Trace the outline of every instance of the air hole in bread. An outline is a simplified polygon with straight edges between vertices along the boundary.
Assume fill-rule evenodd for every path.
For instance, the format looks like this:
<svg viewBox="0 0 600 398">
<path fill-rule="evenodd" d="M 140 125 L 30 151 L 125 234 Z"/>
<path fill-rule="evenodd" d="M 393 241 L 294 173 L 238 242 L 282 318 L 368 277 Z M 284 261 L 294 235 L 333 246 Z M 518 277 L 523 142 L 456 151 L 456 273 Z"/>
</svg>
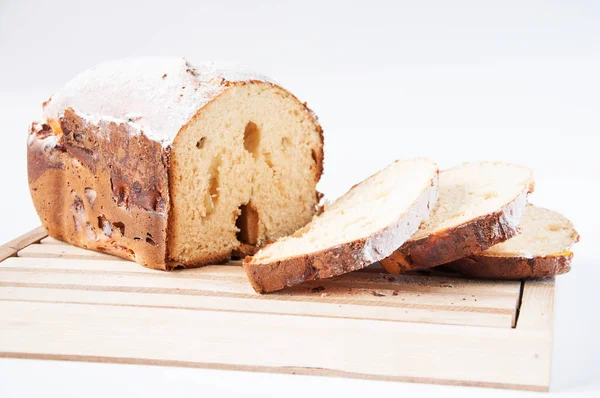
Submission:
<svg viewBox="0 0 600 398">
<path fill-rule="evenodd" d="M 283 138 L 282 136 L 281 144 L 284 149 L 290 146 L 291 145 L 291 141 L 289 137 L 284 136 Z"/>
<path fill-rule="evenodd" d="M 100 215 L 97 219 L 98 219 L 98 228 L 102 230 L 102 231 L 107 237 L 111 237 L 112 235 L 112 231 L 113 231 L 111 223 L 106 219 L 104 215 Z"/>
<path fill-rule="evenodd" d="M 484 199 L 487 200 L 493 198 L 495 198 L 499 196 L 498 192 L 486 192 L 484 195 Z"/>
<path fill-rule="evenodd" d="M 260 144 L 260 131 L 255 123 L 250 120 L 245 127 L 244 136 L 244 148 L 256 158 L 257 156 L 257 151 Z"/>
<path fill-rule="evenodd" d="M 115 183 L 112 177 L 110 178 L 111 188 L 114 196 L 113 200 L 114 199 L 118 206 L 128 207 L 129 203 L 129 189 L 126 184 L 121 181 L 119 183 Z"/>
<path fill-rule="evenodd" d="M 256 245 L 258 240 L 258 234 L 259 216 L 255 207 L 250 203 L 239 207 L 240 213 L 236 220 L 236 227 L 240 230 L 237 234 L 237 238 L 240 242 L 252 245 Z"/>
<path fill-rule="evenodd" d="M 152 233 L 151 235 L 148 231 L 147 234 L 146 239 L 146 243 L 151 244 L 151 245 L 156 246 L 156 243 L 153 238 Z"/>
<path fill-rule="evenodd" d="M 202 137 L 196 144 L 196 148 L 201 149 L 204 147 L 206 139 L 206 137 Z"/>
<path fill-rule="evenodd" d="M 118 229 L 122 236 L 125 236 L 125 227 L 124 223 L 120 222 L 114 222 L 113 225 L 116 229 Z"/>
<path fill-rule="evenodd" d="M 207 192 L 206 192 L 204 201 L 205 213 L 206 215 L 211 214 L 214 212 L 216 204 L 218 198 L 219 182 L 219 169 L 221 162 L 219 157 L 214 157 L 209 168 L 209 179 Z"/>
</svg>

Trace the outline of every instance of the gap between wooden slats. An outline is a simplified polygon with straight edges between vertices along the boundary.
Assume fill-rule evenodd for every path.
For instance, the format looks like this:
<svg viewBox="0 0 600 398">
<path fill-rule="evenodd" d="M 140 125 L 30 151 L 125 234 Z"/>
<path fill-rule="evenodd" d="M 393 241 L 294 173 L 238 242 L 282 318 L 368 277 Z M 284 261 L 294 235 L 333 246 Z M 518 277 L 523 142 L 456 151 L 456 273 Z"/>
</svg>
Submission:
<svg viewBox="0 0 600 398">
<path fill-rule="evenodd" d="M 555 279 L 551 278 L 548 279 L 524 281 L 523 292 L 519 317 L 517 327 L 520 329 L 530 329 L 543 330 L 552 334 L 553 326 Z"/>
</svg>

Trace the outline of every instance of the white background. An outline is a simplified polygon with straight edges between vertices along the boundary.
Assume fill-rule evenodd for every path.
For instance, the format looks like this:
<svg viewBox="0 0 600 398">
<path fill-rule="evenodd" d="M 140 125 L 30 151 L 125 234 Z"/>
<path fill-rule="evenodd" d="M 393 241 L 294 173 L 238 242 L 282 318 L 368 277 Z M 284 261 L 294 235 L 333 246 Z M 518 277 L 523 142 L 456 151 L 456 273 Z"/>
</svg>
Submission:
<svg viewBox="0 0 600 398">
<path fill-rule="evenodd" d="M 29 198 L 25 162 L 25 140 L 28 124 L 40 115 L 41 103 L 75 74 L 102 61 L 137 55 L 182 55 L 195 62 L 214 60 L 238 63 L 271 76 L 308 103 L 319 116 L 326 133 L 325 175 L 319 188 L 330 197 L 337 196 L 354 183 L 397 158 L 420 156 L 433 158 L 444 168 L 469 160 L 503 160 L 530 165 L 536 172 L 536 190 L 531 202 L 559 210 L 573 220 L 583 238 L 577 246 L 573 272 L 557 279 L 556 327 L 552 393 L 564 396 L 600 396 L 600 325 L 597 307 L 600 273 L 596 248 L 600 241 L 597 207 L 600 171 L 598 152 L 600 129 L 600 1 L 435 2 L 399 1 L 332 2 L 307 0 L 290 2 L 212 1 L 181 0 L 155 1 L 0 0 L 0 154 L 1 186 L 0 241 L 6 241 L 39 225 Z M 386 396 L 413 393 L 464 397 L 509 395 L 513 392 L 397 383 L 186 369 L 7 360 L 0 360 L 0 395 L 71 395 L 106 396 L 110 394 L 160 396 L 188 393 L 222 396 L 228 394 L 307 396 L 311 395 Z"/>
</svg>

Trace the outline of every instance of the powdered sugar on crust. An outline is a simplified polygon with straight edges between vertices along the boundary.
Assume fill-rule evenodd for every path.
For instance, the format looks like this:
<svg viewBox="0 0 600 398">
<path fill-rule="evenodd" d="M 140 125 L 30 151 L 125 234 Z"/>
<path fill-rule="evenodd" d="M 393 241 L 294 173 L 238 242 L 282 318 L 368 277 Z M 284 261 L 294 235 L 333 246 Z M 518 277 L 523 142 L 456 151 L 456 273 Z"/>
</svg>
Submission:
<svg viewBox="0 0 600 398">
<path fill-rule="evenodd" d="M 503 224 L 517 228 L 519 225 L 527 204 L 527 197 L 530 189 L 529 187 L 525 190 L 510 203 L 503 208 L 503 212 L 501 221 Z"/>
<path fill-rule="evenodd" d="M 367 238 L 361 252 L 355 257 L 357 261 L 363 264 L 360 268 L 364 266 L 381 260 L 389 256 L 413 236 L 419 228 L 423 220 L 427 219 L 431 211 L 434 207 L 438 198 L 438 177 L 436 173 L 431 185 L 417 200 L 405 215 L 393 225 L 381 231 L 377 234 L 371 237 Z"/>
<path fill-rule="evenodd" d="M 105 63 L 90 69 L 78 75 L 69 82 L 45 104 L 43 115 L 46 120 L 58 120 L 69 107 L 90 123 L 97 124 L 103 121 L 113 121 L 117 123 L 126 123 L 132 127 L 134 132 L 142 132 L 151 139 L 160 142 L 164 146 L 170 146 L 181 128 L 203 107 L 234 82 L 259 81 L 275 84 L 264 76 L 210 63 L 193 66 L 184 58 L 141 57 L 127 59 Z"/>
</svg>

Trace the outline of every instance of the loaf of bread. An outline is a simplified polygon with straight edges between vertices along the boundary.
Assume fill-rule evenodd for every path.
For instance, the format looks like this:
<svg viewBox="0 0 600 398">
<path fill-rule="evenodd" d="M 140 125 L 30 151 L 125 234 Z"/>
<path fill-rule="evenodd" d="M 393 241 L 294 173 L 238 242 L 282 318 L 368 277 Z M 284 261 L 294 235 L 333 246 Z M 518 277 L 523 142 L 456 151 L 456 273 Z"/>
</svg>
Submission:
<svg viewBox="0 0 600 398">
<path fill-rule="evenodd" d="M 363 268 L 388 256 L 410 238 L 428 216 L 438 198 L 438 169 L 435 163 L 427 159 L 414 159 L 396 162 L 353 187 L 306 226 L 295 232 L 293 236 L 284 238 L 263 248 L 254 256 L 245 258 L 244 267 L 250 281 L 257 292 L 262 293 L 275 291 L 310 280 L 328 278 Z"/>
<path fill-rule="evenodd" d="M 569 272 L 573 254 L 570 250 L 571 246 L 579 241 L 579 236 L 572 223 L 564 216 L 554 211 L 547 209 L 530 205 L 525 209 L 521 222 L 522 233 L 507 241 L 494 246 L 487 250 L 472 256 L 457 260 L 444 266 L 455 270 L 465 276 L 470 277 L 490 279 L 516 279 L 549 277 Z"/>
<path fill-rule="evenodd" d="M 35 207 L 50 236 L 81 247 L 107 252 L 156 269 L 168 270 L 177 267 L 192 267 L 226 260 L 243 245 L 258 246 L 294 232 L 312 220 L 320 197 L 316 189 L 323 167 L 323 133 L 314 114 L 292 94 L 262 76 L 236 72 L 208 64 L 194 67 L 183 58 L 138 58 L 107 63 L 80 74 L 43 105 L 43 120 L 32 124 L 28 142 L 28 172 L 30 189 Z"/>
<path fill-rule="evenodd" d="M 417 268 L 428 268 L 450 262 L 485 250 L 494 245 L 516 236 L 519 232 L 519 222 L 527 203 L 527 195 L 534 189 L 533 172 L 529 168 L 501 162 L 471 162 L 440 172 L 440 194 L 438 202 L 431 215 L 421 226 L 415 235 L 400 248 L 380 262 L 389 273 L 398 273 Z"/>
</svg>

